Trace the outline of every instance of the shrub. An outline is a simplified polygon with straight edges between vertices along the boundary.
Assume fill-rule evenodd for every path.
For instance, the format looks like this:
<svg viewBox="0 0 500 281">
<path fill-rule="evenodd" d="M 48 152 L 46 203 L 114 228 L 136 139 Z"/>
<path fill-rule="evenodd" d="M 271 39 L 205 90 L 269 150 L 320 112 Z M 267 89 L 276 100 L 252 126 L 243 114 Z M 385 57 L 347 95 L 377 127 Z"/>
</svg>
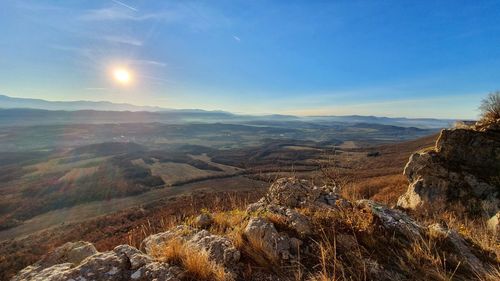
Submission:
<svg viewBox="0 0 500 281">
<path fill-rule="evenodd" d="M 500 119 L 500 91 L 490 93 L 486 98 L 483 99 L 479 108 L 481 112 L 481 120 L 487 122 L 487 123 L 494 122 L 499 119 Z"/>
</svg>

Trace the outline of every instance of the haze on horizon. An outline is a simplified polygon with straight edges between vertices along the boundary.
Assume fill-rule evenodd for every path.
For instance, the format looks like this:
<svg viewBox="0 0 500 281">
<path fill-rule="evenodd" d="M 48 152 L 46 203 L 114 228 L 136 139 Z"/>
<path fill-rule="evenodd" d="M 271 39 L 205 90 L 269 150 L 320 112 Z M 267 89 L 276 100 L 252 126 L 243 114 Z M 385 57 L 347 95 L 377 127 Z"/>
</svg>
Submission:
<svg viewBox="0 0 500 281">
<path fill-rule="evenodd" d="M 52 1 L 4 0 L 0 12 L 0 94 L 16 97 L 68 101 L 77 100 L 106 101 L 173 108 L 194 108 L 256 114 L 269 113 L 304 115 L 364 115 L 476 119 L 479 102 L 486 94 L 499 88 L 500 44 L 500 1 L 286 1 L 139 1 L 135 0 L 77 1 Z"/>
</svg>

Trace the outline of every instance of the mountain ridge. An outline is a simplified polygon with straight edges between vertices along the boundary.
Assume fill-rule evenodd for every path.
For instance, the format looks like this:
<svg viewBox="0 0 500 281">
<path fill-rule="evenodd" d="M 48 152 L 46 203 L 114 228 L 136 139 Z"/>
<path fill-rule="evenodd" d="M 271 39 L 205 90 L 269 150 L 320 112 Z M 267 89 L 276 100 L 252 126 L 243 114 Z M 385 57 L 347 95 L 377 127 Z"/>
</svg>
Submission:
<svg viewBox="0 0 500 281">
<path fill-rule="evenodd" d="M 41 99 L 23 98 L 16 98 L 0 94 L 0 115 L 5 118 L 7 116 L 15 119 L 15 115 L 18 114 L 25 116 L 35 114 L 56 117 L 54 118 L 81 116 L 87 114 L 91 115 L 95 112 L 99 112 L 103 114 L 122 117 L 125 114 L 129 113 L 132 117 L 137 115 L 146 116 L 150 119 L 157 120 L 157 116 L 161 116 L 171 118 L 191 121 L 196 120 L 201 116 L 209 122 L 216 122 L 233 121 L 237 122 L 248 121 L 296 121 L 320 123 L 331 122 L 356 123 L 370 123 L 408 127 L 433 128 L 443 128 L 448 127 L 457 120 L 453 119 L 421 118 L 366 116 L 359 115 L 299 116 L 280 114 L 255 115 L 243 114 L 237 114 L 222 110 L 180 109 L 165 108 L 154 106 L 140 106 L 124 103 L 115 103 L 107 101 L 49 101 Z"/>
</svg>

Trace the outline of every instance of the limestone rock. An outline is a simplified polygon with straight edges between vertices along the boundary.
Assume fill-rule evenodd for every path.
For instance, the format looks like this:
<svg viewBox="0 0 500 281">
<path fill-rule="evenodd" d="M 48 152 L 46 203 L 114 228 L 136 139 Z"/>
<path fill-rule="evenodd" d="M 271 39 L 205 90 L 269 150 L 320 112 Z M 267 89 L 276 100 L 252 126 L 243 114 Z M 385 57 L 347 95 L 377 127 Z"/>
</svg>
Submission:
<svg viewBox="0 0 500 281">
<path fill-rule="evenodd" d="M 176 278 L 179 270 L 164 263 L 154 262 L 152 258 L 141 252 L 137 249 L 128 245 L 121 245 L 108 252 L 96 252 L 82 260 L 76 259 L 72 259 L 73 262 L 67 262 L 55 264 L 50 263 L 55 260 L 48 259 L 74 248 L 79 245 L 84 249 L 92 249 L 96 250 L 91 243 L 85 242 L 77 242 L 76 245 L 69 245 L 65 244 L 57 249 L 46 258 L 33 266 L 29 266 L 22 270 L 12 279 L 13 281 L 30 280 L 42 281 L 85 280 L 104 280 L 111 281 L 134 280 L 142 281 L 151 280 L 180 281 Z"/>
<path fill-rule="evenodd" d="M 213 220 L 212 216 L 210 214 L 204 213 L 196 217 L 194 221 L 194 224 L 196 227 L 204 229 L 209 227 L 212 224 Z"/>
<path fill-rule="evenodd" d="M 68 263 L 79 264 L 81 261 L 90 256 L 97 253 L 97 251 L 93 244 L 88 242 L 82 241 L 76 242 L 69 242 L 59 247 L 39 261 L 38 264 L 44 267 L 47 267 L 56 264 L 64 263 Z"/>
<path fill-rule="evenodd" d="M 275 214 L 282 217 L 290 229 L 295 230 L 300 236 L 304 236 L 308 235 L 312 233 L 312 227 L 307 217 L 301 214 L 296 210 L 294 209 L 272 204 L 268 204 L 262 209 L 270 213 Z"/>
<path fill-rule="evenodd" d="M 228 266 L 233 266 L 239 261 L 240 257 L 240 252 L 234 247 L 232 243 L 228 238 L 216 235 L 211 235 L 207 230 L 202 230 L 194 235 L 188 242 L 189 243 L 198 248 L 207 251 L 211 260 L 215 261 L 217 263 L 222 264 Z"/>
<path fill-rule="evenodd" d="M 267 201 L 265 197 L 262 198 L 257 201 L 257 202 L 249 204 L 246 209 L 247 213 L 256 213 L 261 212 L 265 210 L 267 206 Z"/>
<path fill-rule="evenodd" d="M 500 216 L 500 212 L 498 212 L 490 218 L 487 222 L 487 226 L 490 231 L 495 232 L 499 232 L 500 230 L 499 224 Z"/>
<path fill-rule="evenodd" d="M 470 129 L 448 129 L 441 132 L 434 149 L 413 154 L 410 158 L 404 170 L 404 174 L 410 183 L 407 192 L 398 199 L 398 206 L 413 209 L 418 207 L 425 203 L 444 203 L 444 206 L 456 203 L 462 204 L 472 213 L 485 215 L 489 217 L 499 211 L 500 207 L 500 131 L 481 130 Z"/>
<path fill-rule="evenodd" d="M 328 186 L 323 186 L 319 187 L 311 184 L 307 181 L 294 178 L 282 178 L 273 183 L 270 188 L 266 197 L 268 203 L 294 208 L 309 205 L 328 205 L 333 206 L 339 197 L 335 192 L 335 188 Z"/>
<path fill-rule="evenodd" d="M 196 248 L 207 251 L 211 260 L 216 261 L 214 262 L 228 266 L 235 265 L 239 260 L 240 256 L 240 252 L 236 249 L 228 238 L 211 234 L 206 230 L 199 231 L 188 226 L 178 226 L 172 230 L 152 235 L 144 239 L 142 243 L 146 252 L 151 255 L 155 256 L 155 249 L 166 244 L 173 239 L 180 239 L 185 243 L 187 243 Z"/>
<path fill-rule="evenodd" d="M 420 225 L 407 215 L 403 212 L 399 210 L 389 208 L 383 205 L 374 202 L 370 200 L 360 200 L 356 202 L 356 203 L 359 208 L 365 209 L 375 216 L 378 222 L 382 226 L 387 230 L 399 234 L 403 237 L 408 241 L 412 241 L 420 237 L 422 233 L 423 229 Z"/>
<path fill-rule="evenodd" d="M 289 259 L 290 253 L 290 241 L 288 236 L 280 234 L 278 232 L 272 223 L 265 220 L 261 218 L 251 218 L 248 224 L 244 231 L 245 238 L 253 245 L 256 245 L 263 250 L 265 255 L 272 261 L 278 261 L 282 259 L 286 260 Z"/>
<path fill-rule="evenodd" d="M 151 280 L 164 281 L 181 281 L 177 277 L 181 273 L 180 269 L 174 267 L 170 267 L 164 263 L 155 262 L 151 262 L 133 272 L 130 276 L 130 280 L 137 281 L 147 281 Z"/>
<path fill-rule="evenodd" d="M 130 269 L 134 270 L 139 268 L 149 263 L 153 262 L 152 258 L 135 248 L 131 246 L 127 245 L 119 245 L 113 249 L 113 253 L 114 252 L 119 255 L 126 256 L 128 259 L 130 263 Z"/>
</svg>

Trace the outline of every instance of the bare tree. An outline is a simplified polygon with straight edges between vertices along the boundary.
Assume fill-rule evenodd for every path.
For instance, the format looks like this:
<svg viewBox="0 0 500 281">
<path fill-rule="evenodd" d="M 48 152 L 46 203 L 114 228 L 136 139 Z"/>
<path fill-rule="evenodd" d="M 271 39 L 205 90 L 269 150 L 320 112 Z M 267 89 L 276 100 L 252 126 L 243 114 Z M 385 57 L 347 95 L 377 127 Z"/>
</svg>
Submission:
<svg viewBox="0 0 500 281">
<path fill-rule="evenodd" d="M 500 91 L 496 91 L 491 93 L 487 96 L 487 97 L 483 99 L 479 108 L 481 112 L 481 119 L 489 123 L 490 122 L 494 122 L 498 119 L 500 119 Z"/>
</svg>

